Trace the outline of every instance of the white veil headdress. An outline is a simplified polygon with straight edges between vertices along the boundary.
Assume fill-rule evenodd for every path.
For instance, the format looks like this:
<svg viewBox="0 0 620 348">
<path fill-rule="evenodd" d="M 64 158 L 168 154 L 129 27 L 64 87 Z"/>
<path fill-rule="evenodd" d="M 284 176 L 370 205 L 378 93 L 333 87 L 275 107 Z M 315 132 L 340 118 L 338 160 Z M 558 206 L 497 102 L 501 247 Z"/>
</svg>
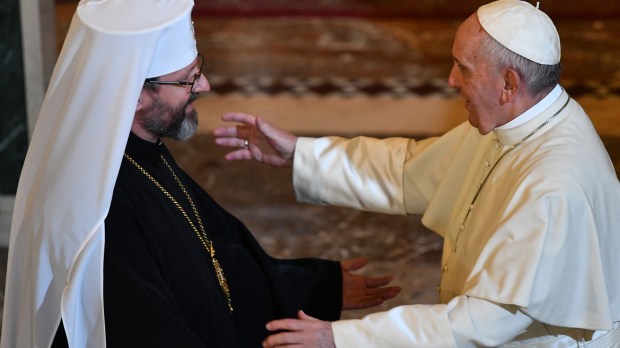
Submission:
<svg viewBox="0 0 620 348">
<path fill-rule="evenodd" d="M 81 0 L 78 6 L 54 71 L 34 132 L 19 182 L 11 229 L 3 321 L 1 347 L 49 347 L 62 317 L 70 347 L 105 347 L 105 338 L 103 303 L 103 274 L 104 224 L 139 96 L 145 78 L 159 76 L 176 71 L 190 64 L 197 54 L 191 19 L 192 0 Z"/>
</svg>

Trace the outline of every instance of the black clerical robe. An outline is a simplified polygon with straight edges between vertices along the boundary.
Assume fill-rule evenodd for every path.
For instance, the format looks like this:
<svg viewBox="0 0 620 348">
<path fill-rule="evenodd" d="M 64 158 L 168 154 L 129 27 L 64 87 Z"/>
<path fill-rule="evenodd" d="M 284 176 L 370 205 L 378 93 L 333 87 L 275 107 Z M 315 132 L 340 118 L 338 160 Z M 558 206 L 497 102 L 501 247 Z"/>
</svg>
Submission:
<svg viewBox="0 0 620 348">
<path fill-rule="evenodd" d="M 295 316 L 299 309 L 324 320 L 338 320 L 342 306 L 342 277 L 339 263 L 320 259 L 285 260 L 273 258 L 266 253 L 243 224 L 221 207 L 178 166 L 163 143 L 153 144 L 131 134 L 125 151 L 173 196 L 196 224 L 194 213 L 186 198 L 160 156 L 165 158 L 192 198 L 226 277 L 234 310 L 230 312 L 224 294 L 216 277 L 212 261 L 198 237 L 178 208 L 151 180 L 127 159 L 123 160 L 115 187 L 109 213 L 105 221 L 104 280 L 104 306 L 107 347 L 260 347 L 260 342 L 268 335 L 264 324 L 273 319 Z"/>
</svg>

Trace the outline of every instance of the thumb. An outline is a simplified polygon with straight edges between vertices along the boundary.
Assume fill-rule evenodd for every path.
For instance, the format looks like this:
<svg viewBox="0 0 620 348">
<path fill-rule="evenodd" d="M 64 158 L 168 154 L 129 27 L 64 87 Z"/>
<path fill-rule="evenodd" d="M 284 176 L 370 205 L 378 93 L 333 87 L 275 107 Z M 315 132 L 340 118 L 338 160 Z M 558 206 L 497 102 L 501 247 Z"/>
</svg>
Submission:
<svg viewBox="0 0 620 348">
<path fill-rule="evenodd" d="M 313 317 L 306 314 L 303 310 L 299 310 L 298 313 L 298 319 L 303 320 L 320 321 L 319 319 Z"/>
<path fill-rule="evenodd" d="M 256 116 L 255 123 L 255 125 L 260 132 L 268 136 L 268 137 L 272 137 L 274 132 L 276 131 L 276 128 L 268 122 L 263 119 L 262 117 L 258 116 Z"/>
</svg>

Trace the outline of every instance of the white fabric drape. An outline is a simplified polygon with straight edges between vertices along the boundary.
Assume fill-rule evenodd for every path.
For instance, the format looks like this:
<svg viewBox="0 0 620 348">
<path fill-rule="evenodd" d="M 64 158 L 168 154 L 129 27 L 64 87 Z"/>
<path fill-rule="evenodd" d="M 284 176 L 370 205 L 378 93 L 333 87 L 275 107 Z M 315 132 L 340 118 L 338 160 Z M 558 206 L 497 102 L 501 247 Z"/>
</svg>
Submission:
<svg viewBox="0 0 620 348">
<path fill-rule="evenodd" d="M 79 4 L 54 71 L 28 151 L 17 190 L 10 240 L 1 347 L 49 347 L 62 316 L 70 347 L 105 347 L 102 289 L 103 275 L 104 222 L 108 210 L 114 185 L 144 79 L 151 73 L 172 72 L 190 64 L 196 56 L 195 41 L 192 49 L 178 50 L 176 58 L 168 52 L 165 62 L 159 62 L 158 52 L 162 51 L 161 40 L 171 34 L 167 32 L 172 24 L 179 23 L 189 32 L 192 1 L 140 0 L 83 0 Z"/>
</svg>

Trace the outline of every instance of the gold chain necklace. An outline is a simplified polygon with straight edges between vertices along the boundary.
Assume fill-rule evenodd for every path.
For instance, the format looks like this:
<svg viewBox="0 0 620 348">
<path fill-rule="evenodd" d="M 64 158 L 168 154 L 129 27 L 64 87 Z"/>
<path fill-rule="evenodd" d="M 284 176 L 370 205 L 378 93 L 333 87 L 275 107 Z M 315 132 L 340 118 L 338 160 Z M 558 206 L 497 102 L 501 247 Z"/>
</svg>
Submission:
<svg viewBox="0 0 620 348">
<path fill-rule="evenodd" d="M 160 155 L 160 158 L 169 170 L 179 187 L 187 199 L 191 207 L 200 229 L 198 229 L 185 210 L 171 194 L 152 176 L 139 164 L 125 152 L 124 157 L 128 160 L 159 189 L 177 208 L 185 218 L 211 258 L 219 284 L 226 298 L 228 307 L 231 312 L 233 311 L 229 288 L 222 268 L 219 262 L 215 256 L 215 249 L 212 241 L 208 239 L 204 226 L 192 199 L 178 177 L 164 157 Z"/>
<path fill-rule="evenodd" d="M 560 113 L 561 113 L 570 101 L 570 95 L 560 109 L 538 126 L 532 131 L 527 135 L 519 141 L 510 146 L 498 159 L 479 185 L 477 190 L 470 204 L 467 212 L 460 227 L 454 242 L 454 247 L 453 249 L 455 253 L 457 249 L 457 244 L 460 237 L 465 228 L 465 223 L 467 220 L 482 189 L 493 171 L 497 165 L 507 154 L 511 152 L 522 144 L 544 127 L 553 119 Z"/>
</svg>

